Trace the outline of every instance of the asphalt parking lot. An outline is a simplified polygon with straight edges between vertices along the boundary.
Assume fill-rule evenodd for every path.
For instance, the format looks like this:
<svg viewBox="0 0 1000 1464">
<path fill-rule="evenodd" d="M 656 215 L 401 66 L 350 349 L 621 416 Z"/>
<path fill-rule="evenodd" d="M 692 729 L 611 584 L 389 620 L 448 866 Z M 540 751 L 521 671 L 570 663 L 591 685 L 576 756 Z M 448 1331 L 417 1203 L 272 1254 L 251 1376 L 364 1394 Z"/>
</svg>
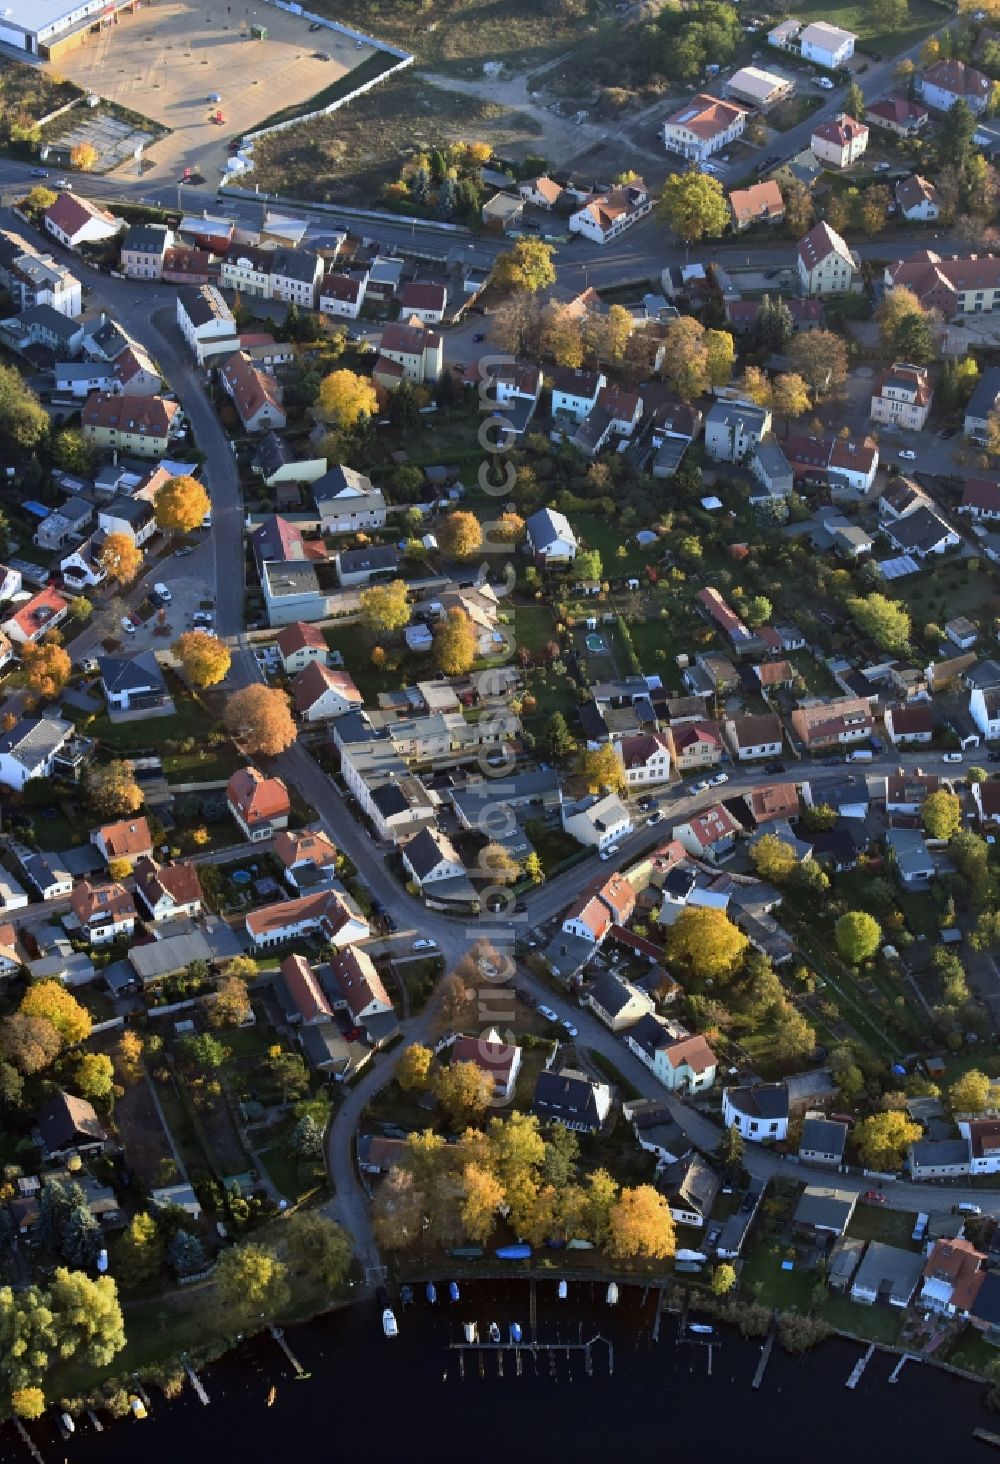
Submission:
<svg viewBox="0 0 1000 1464">
<path fill-rule="evenodd" d="M 208 601 L 214 606 L 214 596 L 210 581 L 202 575 L 185 572 L 186 559 L 173 556 L 158 564 L 155 575 L 146 582 L 146 591 L 152 590 L 154 583 L 163 583 L 171 593 L 170 603 L 163 605 L 162 614 L 158 609 L 132 633 L 123 635 L 123 644 L 131 654 L 150 649 L 164 649 L 179 635 L 196 627 L 194 616 Z M 148 599 L 143 606 L 143 614 L 148 606 Z"/>
</svg>

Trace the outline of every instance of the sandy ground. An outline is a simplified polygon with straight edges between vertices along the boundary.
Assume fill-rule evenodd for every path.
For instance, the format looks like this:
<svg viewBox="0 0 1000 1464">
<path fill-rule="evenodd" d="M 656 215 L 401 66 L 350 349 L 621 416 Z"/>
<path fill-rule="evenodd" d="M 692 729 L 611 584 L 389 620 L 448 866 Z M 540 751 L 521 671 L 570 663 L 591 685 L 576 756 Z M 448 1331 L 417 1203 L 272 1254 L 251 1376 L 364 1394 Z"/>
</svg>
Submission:
<svg viewBox="0 0 1000 1464">
<path fill-rule="evenodd" d="M 144 177 L 177 179 L 187 166 L 214 184 L 226 167 L 229 138 L 249 130 L 265 117 L 324 89 L 371 54 L 371 49 L 327 29 L 309 32 L 308 21 L 266 5 L 246 7 L 221 0 L 154 0 L 135 15 L 121 15 L 118 23 L 59 60 L 58 71 L 84 88 L 144 114 L 172 129 L 170 136 L 152 145 L 144 162 Z M 256 22 L 268 28 L 267 41 L 249 40 L 249 27 Z M 226 119 L 222 127 L 209 119 L 219 109 Z M 328 53 L 330 61 L 316 59 L 316 51 Z M 207 100 L 218 92 L 221 103 Z"/>
</svg>

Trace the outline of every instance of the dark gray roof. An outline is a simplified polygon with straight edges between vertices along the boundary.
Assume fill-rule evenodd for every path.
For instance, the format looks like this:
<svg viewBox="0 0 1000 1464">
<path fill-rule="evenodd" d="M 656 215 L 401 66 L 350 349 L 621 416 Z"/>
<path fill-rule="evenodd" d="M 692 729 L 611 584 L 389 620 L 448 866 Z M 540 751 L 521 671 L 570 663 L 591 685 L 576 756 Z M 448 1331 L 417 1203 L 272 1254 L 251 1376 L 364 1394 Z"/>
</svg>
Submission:
<svg viewBox="0 0 1000 1464">
<path fill-rule="evenodd" d="M 78 1142 L 89 1143 L 106 1141 L 106 1133 L 99 1121 L 92 1105 L 85 1099 L 58 1091 L 36 1115 L 35 1122 L 48 1152 L 59 1150 Z"/>
<path fill-rule="evenodd" d="M 387 818 L 399 813 L 405 812 L 409 807 L 409 803 L 403 791 L 396 783 L 388 782 L 376 788 L 371 794 L 372 801 L 382 815 Z M 341 717 L 338 721 L 338 732 L 341 724 L 345 719 Z M 411 844 L 407 846 L 408 856 L 411 852 Z M 353 715 L 348 712 L 347 716 Z"/>
<path fill-rule="evenodd" d="M 369 495 L 376 491 L 367 475 L 339 464 L 332 467 L 312 484 L 313 497 L 317 504 L 346 494 L 355 495 Z"/>
<path fill-rule="evenodd" d="M 806 1117 L 803 1122 L 800 1146 L 800 1152 L 807 1151 L 823 1154 L 832 1154 L 838 1157 L 842 1157 L 846 1141 L 847 1131 L 846 1123 L 827 1119 Z"/>
<path fill-rule="evenodd" d="M 662 1169 L 657 1186 L 670 1202 L 699 1213 L 703 1218 L 707 1218 L 710 1213 L 720 1186 L 719 1176 L 699 1154 L 691 1153 Z"/>
<path fill-rule="evenodd" d="M 393 545 L 383 545 L 340 551 L 337 556 L 337 566 L 340 573 L 351 574 L 365 571 L 374 572 L 394 570 L 399 563 L 399 553 Z"/>
<path fill-rule="evenodd" d="M 601 976 L 590 985 L 588 993 L 591 1001 L 597 1004 L 613 1018 L 627 1005 L 631 998 L 631 993 L 618 977 L 609 972 Z"/>
<path fill-rule="evenodd" d="M 581 1124 L 595 1129 L 599 1127 L 601 1121 L 597 1106 L 594 1085 L 588 1080 L 566 1074 L 542 1071 L 537 1078 L 531 1111 L 541 1118 L 550 1118 L 576 1124 Z"/>
<path fill-rule="evenodd" d="M 972 1316 L 987 1323 L 993 1328 L 1000 1327 L 1000 1273 L 993 1270 L 987 1270 L 971 1309 Z"/>
<path fill-rule="evenodd" d="M 915 510 L 901 519 L 884 525 L 884 531 L 893 542 L 902 550 L 922 550 L 927 552 L 943 538 L 952 531 L 947 523 L 937 514 L 924 506 Z"/>
<path fill-rule="evenodd" d="M 1000 687 L 1000 664 L 990 658 L 976 664 L 964 673 L 964 679 L 970 689 L 990 690 Z"/>
<path fill-rule="evenodd" d="M 81 326 L 79 322 L 66 316 L 47 303 L 42 303 L 28 308 L 19 315 L 18 319 L 22 325 L 36 324 L 50 333 L 55 334 L 66 340 L 70 340 L 80 332 Z"/>
<path fill-rule="evenodd" d="M 602 714 L 595 702 L 589 700 L 580 704 L 577 708 L 578 718 L 583 732 L 588 741 L 608 741 L 608 729 Z"/>
<path fill-rule="evenodd" d="M 308 284 L 315 279 L 319 260 L 316 254 L 307 250 L 278 248 L 271 252 L 271 274 Z"/>
<path fill-rule="evenodd" d="M 992 411 L 1000 394 L 1000 368 L 990 367 L 985 370 L 980 377 L 966 409 L 966 416 L 981 419 L 987 418 Z"/>
<path fill-rule="evenodd" d="M 24 717 L 0 737 L 0 754 L 8 754 L 28 770 L 39 766 L 58 749 L 74 730 L 71 722 L 56 718 L 42 718 Z"/>
<path fill-rule="evenodd" d="M 106 504 L 101 506 L 99 513 L 124 521 L 134 527 L 146 525 L 153 517 L 153 507 L 147 500 L 123 495 L 117 495 Z"/>
<path fill-rule="evenodd" d="M 794 1223 L 811 1227 L 833 1230 L 840 1235 L 845 1230 L 852 1216 L 857 1200 L 856 1194 L 850 1191 L 807 1186 L 800 1199 L 793 1217 Z"/>
<path fill-rule="evenodd" d="M 166 250 L 168 229 L 166 225 L 151 223 L 135 224 L 130 226 L 121 242 L 122 252 L 130 251 L 140 253 L 161 255 Z"/>
<path fill-rule="evenodd" d="M 439 843 L 439 837 L 433 830 L 424 829 L 407 842 L 403 847 L 403 852 L 414 872 L 417 879 L 422 879 L 440 863 L 443 856 Z"/>
<path fill-rule="evenodd" d="M 99 673 L 107 694 L 135 693 L 165 690 L 164 678 L 155 657 L 143 655 L 134 658 L 111 656 L 98 658 Z"/>
<path fill-rule="evenodd" d="M 788 1117 L 788 1091 L 785 1083 L 774 1083 L 772 1084 L 759 1084 L 751 1087 L 733 1088 L 727 1090 L 728 1098 L 732 1107 L 750 1117 L 773 1120 Z"/>
<path fill-rule="evenodd" d="M 661 1019 L 648 1012 L 635 1024 L 628 1029 L 627 1037 L 639 1045 L 652 1057 L 658 1049 L 668 1045 L 674 1040 Z"/>
<path fill-rule="evenodd" d="M 939 1166 L 954 1166 L 970 1163 L 970 1148 L 969 1139 L 926 1139 L 918 1141 L 911 1146 L 911 1153 L 914 1163 L 920 1167 Z"/>
</svg>

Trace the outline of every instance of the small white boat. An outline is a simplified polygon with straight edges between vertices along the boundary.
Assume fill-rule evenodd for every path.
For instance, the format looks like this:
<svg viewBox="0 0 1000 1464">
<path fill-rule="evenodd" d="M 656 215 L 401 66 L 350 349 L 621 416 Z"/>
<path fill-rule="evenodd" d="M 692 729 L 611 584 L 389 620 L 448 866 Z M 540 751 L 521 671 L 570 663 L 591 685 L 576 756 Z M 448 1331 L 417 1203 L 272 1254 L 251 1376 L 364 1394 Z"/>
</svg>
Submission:
<svg viewBox="0 0 1000 1464">
<path fill-rule="evenodd" d="M 495 1321 L 490 1324 L 489 1333 L 490 1342 L 494 1344 L 499 1344 L 501 1339 L 499 1324 Z"/>
<path fill-rule="evenodd" d="M 687 1330 L 692 1333 L 700 1335 L 712 1335 L 714 1331 L 713 1325 L 693 1323 L 687 1323 Z"/>
<path fill-rule="evenodd" d="M 519 1344 L 522 1340 L 522 1330 L 520 1324 L 513 1321 L 510 1325 L 510 1341 L 515 1344 Z"/>
<path fill-rule="evenodd" d="M 426 1284 L 425 1292 L 428 1303 L 432 1305 L 436 1304 L 437 1298 L 436 1288 L 434 1283 L 431 1281 Z"/>
<path fill-rule="evenodd" d="M 607 1304 L 613 1306 L 618 1304 L 619 1298 L 619 1293 L 617 1283 L 611 1282 L 608 1286 L 606 1296 L 606 1300 Z"/>
<path fill-rule="evenodd" d="M 466 1343 L 474 1343 L 478 1341 L 478 1326 L 476 1322 L 467 1322 L 463 1324 L 463 1332 Z"/>
<path fill-rule="evenodd" d="M 142 1401 L 138 1396 L 132 1395 L 129 1399 L 129 1404 L 133 1417 L 139 1420 L 144 1420 L 147 1416 L 147 1411 Z"/>
<path fill-rule="evenodd" d="M 563 1300 L 567 1299 L 568 1291 L 567 1282 L 564 1280 L 560 1280 L 558 1284 L 558 1299 Z"/>
<path fill-rule="evenodd" d="M 382 1319 L 383 1330 L 386 1338 L 395 1338 L 398 1334 L 398 1324 L 392 1309 L 387 1307 L 383 1312 Z"/>
</svg>

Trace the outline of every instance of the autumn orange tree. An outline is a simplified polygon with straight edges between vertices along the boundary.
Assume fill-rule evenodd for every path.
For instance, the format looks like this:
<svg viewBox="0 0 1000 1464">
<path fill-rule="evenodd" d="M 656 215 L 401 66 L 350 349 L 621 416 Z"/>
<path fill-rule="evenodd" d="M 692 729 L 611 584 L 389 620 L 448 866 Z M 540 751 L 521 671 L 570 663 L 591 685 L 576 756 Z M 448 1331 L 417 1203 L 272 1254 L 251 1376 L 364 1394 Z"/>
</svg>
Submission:
<svg viewBox="0 0 1000 1464">
<path fill-rule="evenodd" d="M 98 160 L 98 151 L 92 144 L 85 142 L 80 142 L 72 148 L 70 154 L 70 162 L 72 167 L 81 171 L 89 171 L 94 168 Z"/>
<path fill-rule="evenodd" d="M 466 511 L 457 511 L 448 515 L 442 522 L 436 532 L 439 547 L 447 555 L 461 559 L 469 558 L 479 550 L 483 541 L 482 529 L 479 521 L 473 513 Z"/>
<path fill-rule="evenodd" d="M 475 629 L 469 616 L 458 607 L 453 607 L 436 629 L 433 639 L 433 645 L 436 661 L 440 670 L 449 676 L 462 675 L 470 669 L 475 659 L 477 646 Z"/>
<path fill-rule="evenodd" d="M 168 480 L 156 493 L 153 506 L 157 526 L 162 532 L 173 535 L 191 532 L 200 527 L 211 506 L 210 499 L 204 487 L 189 475 L 180 475 Z"/>
<path fill-rule="evenodd" d="M 624 1260 L 639 1258 L 665 1259 L 673 1255 L 676 1247 L 674 1224 L 666 1198 L 650 1185 L 641 1185 L 634 1188 L 624 1188 L 611 1209 L 609 1218 L 610 1230 L 609 1249 L 612 1255 Z"/>
<path fill-rule="evenodd" d="M 231 653 L 225 643 L 213 634 L 203 630 L 194 630 L 181 634 L 172 646 L 172 650 L 181 663 L 185 676 L 192 685 L 201 688 L 212 686 L 224 680 L 231 666 Z"/>
<path fill-rule="evenodd" d="M 130 535 L 122 532 L 115 532 L 108 535 L 100 551 L 99 560 L 100 568 L 111 578 L 122 584 L 130 584 L 135 578 L 143 562 L 142 552 L 135 544 Z"/>
<path fill-rule="evenodd" d="M 123 816 L 136 812 L 143 805 L 143 793 L 134 775 L 132 764 L 124 759 L 116 759 L 106 764 L 92 766 L 87 777 L 87 788 L 88 798 L 97 812 L 105 816 Z"/>
<path fill-rule="evenodd" d="M 44 980 L 31 984 L 20 1004 L 19 1011 L 22 1016 L 35 1017 L 49 1021 L 64 1044 L 71 1045 L 83 1041 L 90 1035 L 92 1024 L 90 1015 L 77 999 L 57 980 Z"/>
<path fill-rule="evenodd" d="M 275 688 L 255 685 L 234 693 L 227 701 L 224 713 L 225 726 L 234 739 L 248 752 L 271 756 L 279 754 L 295 742 L 297 733 L 290 709 L 290 700 L 287 694 Z"/>
<path fill-rule="evenodd" d="M 325 420 L 342 429 L 352 428 L 363 416 L 373 416 L 377 407 L 377 395 L 371 381 L 346 368 L 329 373 L 320 384 L 317 402 L 318 414 Z"/>
<path fill-rule="evenodd" d="M 63 647 L 54 643 L 34 644 L 23 645 L 21 653 L 26 686 L 37 695 L 50 698 L 58 696 L 68 682 L 72 668 L 71 658 Z"/>
</svg>

